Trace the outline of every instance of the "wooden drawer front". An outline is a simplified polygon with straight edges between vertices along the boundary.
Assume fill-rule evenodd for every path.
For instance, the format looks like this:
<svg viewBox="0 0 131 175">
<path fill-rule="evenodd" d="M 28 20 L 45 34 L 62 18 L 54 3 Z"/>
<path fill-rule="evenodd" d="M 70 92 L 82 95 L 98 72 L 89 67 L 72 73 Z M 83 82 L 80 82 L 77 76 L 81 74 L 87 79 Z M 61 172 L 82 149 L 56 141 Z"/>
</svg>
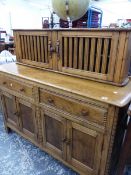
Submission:
<svg viewBox="0 0 131 175">
<path fill-rule="evenodd" d="M 18 92 L 22 95 L 23 95 L 27 96 L 32 97 L 32 91 L 33 87 L 29 85 L 25 85 L 25 83 L 23 82 L 19 82 L 7 77 L 1 77 L 0 75 L 0 80 L 1 78 L 0 84 L 1 86 L 14 91 L 17 92 Z"/>
<path fill-rule="evenodd" d="M 107 111 L 105 109 L 95 106 L 89 104 L 85 104 L 73 101 L 70 99 L 66 97 L 59 96 L 55 94 L 51 93 L 41 89 L 40 92 L 40 103 L 44 103 L 48 105 L 50 105 L 61 110 L 65 112 L 67 112 L 76 116 L 80 117 L 80 119 L 87 121 L 89 121 L 94 122 L 103 126 L 105 125 L 106 117 L 106 115 Z"/>
</svg>

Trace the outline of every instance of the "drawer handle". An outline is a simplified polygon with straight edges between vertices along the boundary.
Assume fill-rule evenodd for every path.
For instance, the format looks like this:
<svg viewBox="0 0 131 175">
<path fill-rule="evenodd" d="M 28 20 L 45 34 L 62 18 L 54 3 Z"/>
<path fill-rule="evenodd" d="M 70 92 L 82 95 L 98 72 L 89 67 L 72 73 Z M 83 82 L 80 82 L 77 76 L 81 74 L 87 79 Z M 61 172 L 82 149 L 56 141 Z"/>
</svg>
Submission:
<svg viewBox="0 0 131 175">
<path fill-rule="evenodd" d="M 13 85 L 11 82 L 10 84 L 11 88 Z"/>
<path fill-rule="evenodd" d="M 8 83 L 4 81 L 3 84 L 4 85 L 6 85 Z"/>
<path fill-rule="evenodd" d="M 82 116 L 86 116 L 90 113 L 88 111 L 84 110 L 82 110 L 81 113 Z"/>
<path fill-rule="evenodd" d="M 66 138 L 63 138 L 62 141 L 63 142 L 67 144 L 68 145 L 70 145 L 71 142 L 72 141 Z"/>
<path fill-rule="evenodd" d="M 23 88 L 20 89 L 21 92 L 25 92 L 25 89 Z"/>
<path fill-rule="evenodd" d="M 48 102 L 51 104 L 55 103 L 54 102 L 54 100 L 50 98 L 48 98 Z"/>
<path fill-rule="evenodd" d="M 20 114 L 17 112 L 12 113 L 17 116 Z"/>
</svg>

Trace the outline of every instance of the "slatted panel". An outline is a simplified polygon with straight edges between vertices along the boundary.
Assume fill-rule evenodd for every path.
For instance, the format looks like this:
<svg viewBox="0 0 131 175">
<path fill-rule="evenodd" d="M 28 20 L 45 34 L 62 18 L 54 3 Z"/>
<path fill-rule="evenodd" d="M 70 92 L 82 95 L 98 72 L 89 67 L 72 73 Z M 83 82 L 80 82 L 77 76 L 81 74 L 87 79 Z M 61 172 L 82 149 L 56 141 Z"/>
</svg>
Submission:
<svg viewBox="0 0 131 175">
<path fill-rule="evenodd" d="M 107 38 L 83 37 L 69 37 L 65 36 L 67 37 L 62 37 L 62 66 L 66 68 L 70 68 L 88 71 L 93 72 L 101 73 L 104 74 L 108 74 L 109 60 L 110 60 L 111 44 L 112 40 L 113 39 L 105 37 Z"/>
<path fill-rule="evenodd" d="M 73 57 L 73 52 L 72 48 L 73 44 L 71 43 L 73 43 L 73 39 L 71 38 L 69 38 L 69 67 L 72 67 L 72 57 L 73 59 L 72 55 Z"/>
<path fill-rule="evenodd" d="M 46 36 L 26 35 L 20 35 L 20 39 L 21 51 L 21 59 L 24 59 L 32 61 L 40 62 L 45 63 L 49 63 L 48 54 L 48 37 Z"/>
</svg>

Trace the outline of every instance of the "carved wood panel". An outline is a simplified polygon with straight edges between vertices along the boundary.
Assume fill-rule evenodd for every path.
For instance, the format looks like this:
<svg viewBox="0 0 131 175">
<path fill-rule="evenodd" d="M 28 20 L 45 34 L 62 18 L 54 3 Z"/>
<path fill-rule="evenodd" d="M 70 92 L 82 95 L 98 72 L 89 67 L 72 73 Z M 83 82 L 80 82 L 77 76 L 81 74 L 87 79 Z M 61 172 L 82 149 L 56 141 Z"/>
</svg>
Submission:
<svg viewBox="0 0 131 175">
<path fill-rule="evenodd" d="M 66 136 L 66 119 L 62 118 L 59 114 L 59 116 L 54 113 L 44 110 L 41 111 L 42 119 L 42 123 L 43 141 L 44 147 L 45 147 L 54 154 L 60 157 L 61 158 L 66 159 L 66 146 L 64 140 L 65 142 Z"/>
<path fill-rule="evenodd" d="M 5 93 L 1 95 L 2 102 L 3 106 L 5 121 L 11 124 L 15 127 L 18 128 L 19 126 L 19 121 L 16 105 L 16 101 L 15 97 L 7 93 Z"/>
<path fill-rule="evenodd" d="M 37 140 L 37 128 L 36 130 L 37 126 L 36 117 L 35 106 L 34 106 L 30 103 L 23 100 L 17 98 L 17 107 L 18 113 L 20 120 L 20 130 L 29 137 L 35 140 L 36 138 Z"/>
<path fill-rule="evenodd" d="M 100 163 L 102 151 L 103 139 L 103 135 L 99 133 L 94 130 L 87 128 L 84 127 L 78 124 L 68 121 L 67 126 L 67 136 L 68 140 L 67 145 L 67 161 L 73 165 L 73 166 L 78 168 L 80 171 L 86 173 L 84 174 L 88 174 L 97 175 L 99 170 Z"/>
</svg>

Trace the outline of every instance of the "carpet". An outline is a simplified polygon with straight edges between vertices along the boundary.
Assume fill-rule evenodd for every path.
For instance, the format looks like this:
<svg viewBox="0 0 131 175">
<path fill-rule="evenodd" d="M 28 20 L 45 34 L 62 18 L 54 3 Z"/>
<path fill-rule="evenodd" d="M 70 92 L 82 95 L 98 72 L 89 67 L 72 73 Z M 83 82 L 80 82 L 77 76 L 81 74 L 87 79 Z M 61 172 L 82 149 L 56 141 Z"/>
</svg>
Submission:
<svg viewBox="0 0 131 175">
<path fill-rule="evenodd" d="M 5 132 L 3 122 L 2 115 L 0 112 L 0 175 L 78 175 L 78 174 L 74 172 L 74 171 L 67 167 L 57 160 L 53 158 L 53 157 L 41 150 L 25 139 L 20 136 L 16 133 L 12 131 L 12 132 L 8 134 Z"/>
</svg>

